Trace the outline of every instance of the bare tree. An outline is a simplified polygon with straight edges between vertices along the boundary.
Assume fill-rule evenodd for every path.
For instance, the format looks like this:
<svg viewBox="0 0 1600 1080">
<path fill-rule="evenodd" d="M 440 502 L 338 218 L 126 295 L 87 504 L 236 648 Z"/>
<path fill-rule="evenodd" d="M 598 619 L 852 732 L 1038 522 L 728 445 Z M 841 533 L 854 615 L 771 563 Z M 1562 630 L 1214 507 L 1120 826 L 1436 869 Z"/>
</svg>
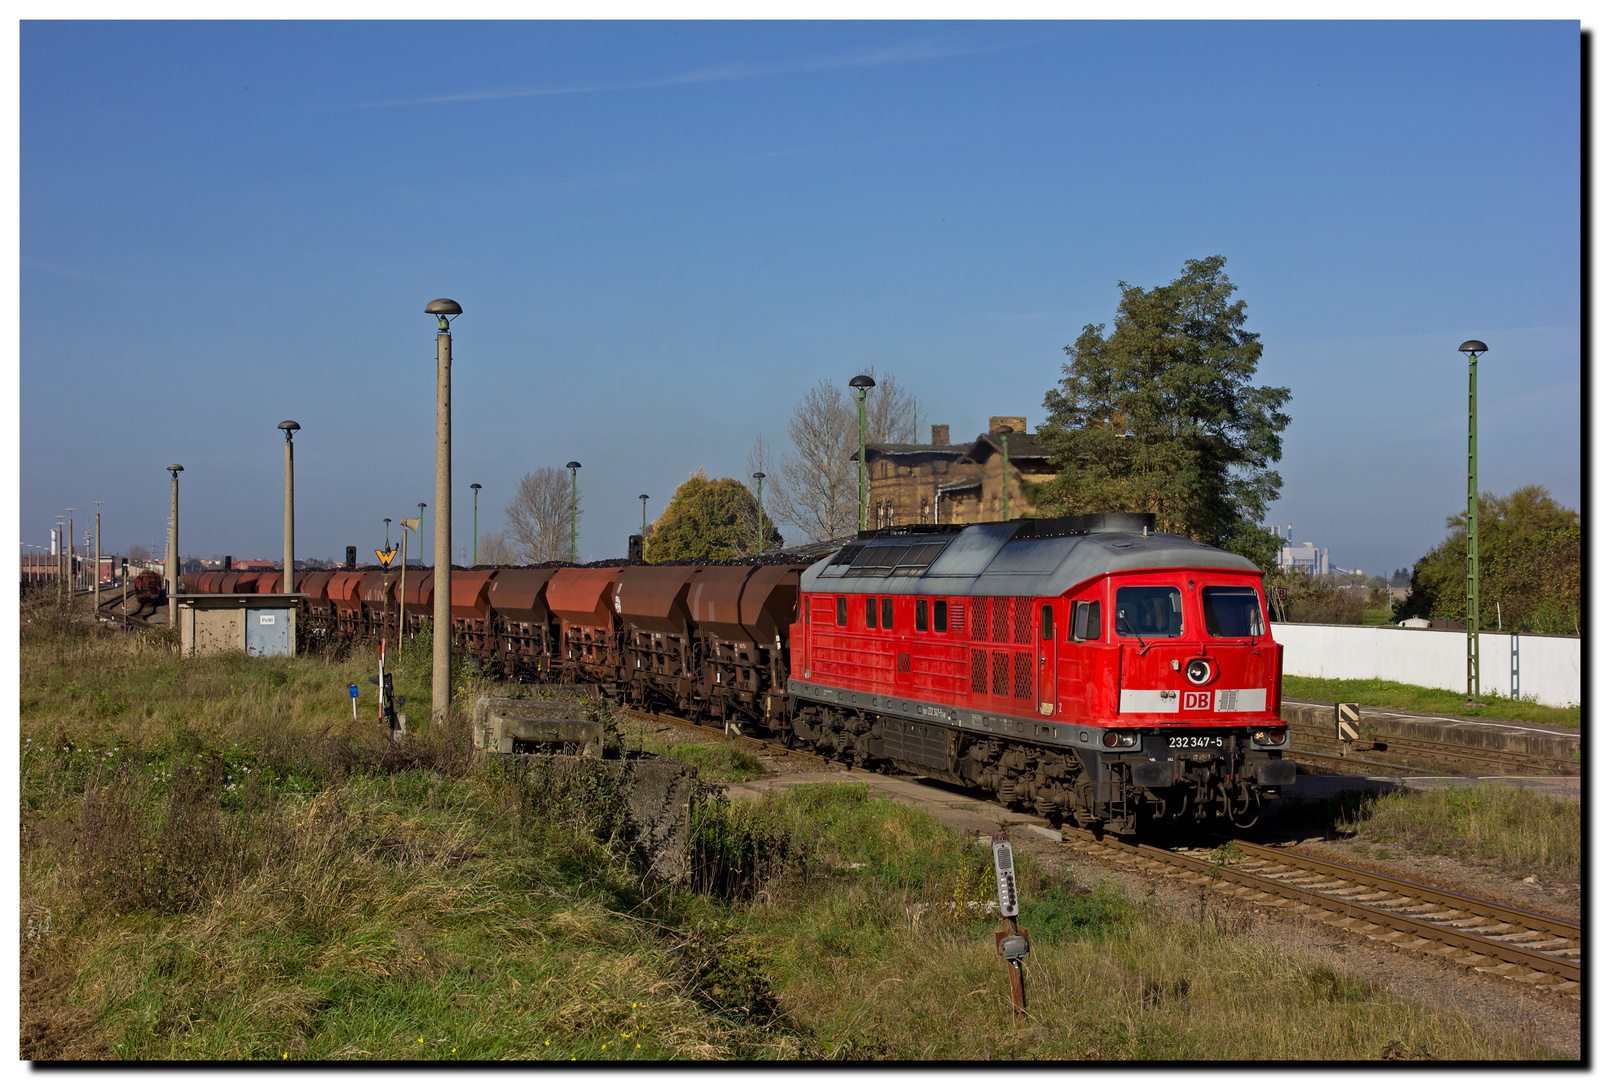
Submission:
<svg viewBox="0 0 1600 1080">
<path fill-rule="evenodd" d="M 855 533 L 857 517 L 857 466 L 853 460 L 858 440 L 858 406 L 852 394 L 824 378 L 798 404 L 787 428 L 795 453 L 782 457 L 780 477 L 772 484 L 771 515 L 806 532 L 814 541 L 837 539 Z M 870 444 L 906 443 L 915 437 L 916 400 L 890 373 L 878 378 L 871 367 L 865 372 L 877 378 L 877 386 L 867 392 L 866 441 Z"/>
<path fill-rule="evenodd" d="M 125 554 L 130 563 L 140 563 L 149 561 L 151 557 L 149 549 L 145 546 L 140 544 L 134 544 L 127 547 Z"/>
<path fill-rule="evenodd" d="M 761 492 L 760 516 L 765 519 L 761 550 L 766 553 L 783 547 L 784 538 L 773 526 L 773 501 L 780 484 L 773 465 L 770 448 L 759 433 L 746 457 L 746 486 L 752 495 Z M 757 554 L 757 503 L 753 500 L 747 505 L 741 501 L 736 508 L 741 534 L 737 544 L 739 557 Z M 755 473 L 763 473 L 763 479 L 757 482 Z"/>
<path fill-rule="evenodd" d="M 514 548 L 524 561 L 534 563 L 570 559 L 574 510 L 571 483 L 564 471 L 551 466 L 544 466 L 522 477 L 512 500 L 506 506 L 507 531 Z M 579 521 L 582 515 L 582 501 L 580 493 L 577 509 Z"/>
<path fill-rule="evenodd" d="M 503 531 L 482 533 L 478 540 L 478 562 L 483 565 L 508 565 L 520 561 L 517 546 Z"/>
</svg>

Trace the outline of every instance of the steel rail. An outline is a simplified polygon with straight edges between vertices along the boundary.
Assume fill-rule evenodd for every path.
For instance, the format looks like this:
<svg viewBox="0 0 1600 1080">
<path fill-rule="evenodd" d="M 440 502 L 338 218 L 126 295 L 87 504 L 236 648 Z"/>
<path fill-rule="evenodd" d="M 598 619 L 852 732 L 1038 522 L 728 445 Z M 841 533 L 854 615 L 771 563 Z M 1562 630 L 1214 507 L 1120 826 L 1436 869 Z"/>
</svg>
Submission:
<svg viewBox="0 0 1600 1080">
<path fill-rule="evenodd" d="M 1244 892 L 1252 891 L 1280 898 L 1370 924 L 1373 929 L 1389 928 L 1395 937 L 1410 936 L 1411 941 L 1389 941 L 1398 946 L 1410 946 L 1418 942 L 1437 942 L 1467 955 L 1446 958 L 1470 963 L 1477 969 L 1510 977 L 1514 974 L 1476 961 L 1493 959 L 1500 961 L 1500 967 L 1518 967 L 1562 980 L 1552 986 L 1558 990 L 1576 989 L 1581 983 L 1582 961 L 1558 957 L 1509 941 L 1500 940 L 1396 912 L 1361 899 L 1336 895 L 1178 852 L 1106 838 L 1064 827 L 1061 834 L 1097 849 L 1097 853 L 1114 852 L 1122 856 L 1167 864 L 1202 879 L 1227 881 Z M 1499 907 L 1482 901 L 1480 906 Z M 1453 921 L 1465 921 L 1470 915 Z"/>
<path fill-rule="evenodd" d="M 1529 930 L 1539 930 L 1581 943 L 1582 925 L 1557 917 L 1499 904 L 1495 902 L 1393 877 L 1358 867 L 1245 841 L 1231 839 L 1237 850 L 1255 854 L 1259 859 L 1291 865 L 1310 872 L 1325 874 L 1382 888 L 1405 897 L 1420 899 L 1444 907 L 1470 911 L 1475 915 L 1487 915 Z"/>
</svg>

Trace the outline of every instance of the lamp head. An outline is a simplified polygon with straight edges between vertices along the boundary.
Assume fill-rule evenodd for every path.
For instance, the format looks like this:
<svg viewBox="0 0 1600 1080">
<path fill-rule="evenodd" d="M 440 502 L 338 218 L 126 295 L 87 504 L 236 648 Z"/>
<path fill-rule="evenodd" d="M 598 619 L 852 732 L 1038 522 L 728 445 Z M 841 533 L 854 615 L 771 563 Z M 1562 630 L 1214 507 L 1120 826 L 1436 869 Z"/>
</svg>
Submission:
<svg viewBox="0 0 1600 1080">
<path fill-rule="evenodd" d="M 476 492 L 477 491 L 481 490 L 481 484 L 477 483 L 470 484 L 470 488 Z"/>
<path fill-rule="evenodd" d="M 994 430 L 994 433 L 1004 436 L 1013 433 L 1013 429 L 1008 425 L 1001 425 Z"/>
<path fill-rule="evenodd" d="M 285 420 L 277 425 L 279 429 L 283 431 L 285 435 L 286 441 L 292 441 L 293 433 L 301 428 L 297 422 L 290 420 Z"/>
<path fill-rule="evenodd" d="M 638 496 L 642 500 L 646 500 L 649 498 L 648 494 L 642 494 Z"/>
<path fill-rule="evenodd" d="M 390 524 L 392 519 L 388 518 L 383 519 L 386 526 Z"/>
<path fill-rule="evenodd" d="M 419 510 L 424 510 L 427 505 L 425 502 L 420 502 L 416 505 L 418 505 Z"/>
<path fill-rule="evenodd" d="M 1458 351 L 1471 354 L 1475 356 L 1487 351 L 1487 346 L 1483 342 L 1476 340 L 1468 340 L 1460 345 Z"/>
<path fill-rule="evenodd" d="M 462 309 L 458 303 L 451 299 L 445 298 L 438 298 L 428 303 L 425 308 L 425 313 L 438 316 L 438 328 L 440 333 L 447 333 L 449 329 L 449 321 L 451 317 L 458 316 L 462 313 Z"/>
<path fill-rule="evenodd" d="M 876 385 L 875 381 L 871 376 L 862 374 L 850 379 L 849 386 L 861 390 L 870 389 Z"/>
<path fill-rule="evenodd" d="M 576 469 L 581 468 L 581 463 L 574 461 L 569 461 L 566 466 L 567 468 L 572 469 Z"/>
<path fill-rule="evenodd" d="M 175 463 L 167 466 L 167 469 L 172 475 L 175 480 L 178 472 L 183 471 L 183 465 Z"/>
<path fill-rule="evenodd" d="M 766 475 L 764 472 L 756 472 L 752 474 L 753 478 L 759 480 L 757 481 L 764 479 Z"/>
</svg>

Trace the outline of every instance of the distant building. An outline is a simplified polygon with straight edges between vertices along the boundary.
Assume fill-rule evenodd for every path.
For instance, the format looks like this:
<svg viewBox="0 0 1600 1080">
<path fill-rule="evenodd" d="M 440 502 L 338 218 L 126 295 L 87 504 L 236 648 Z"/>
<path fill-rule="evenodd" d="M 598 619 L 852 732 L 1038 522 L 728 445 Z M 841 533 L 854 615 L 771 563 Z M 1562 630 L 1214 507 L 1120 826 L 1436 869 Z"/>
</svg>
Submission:
<svg viewBox="0 0 1600 1080">
<path fill-rule="evenodd" d="M 1306 571 L 1314 577 L 1322 577 L 1333 573 L 1335 569 L 1327 548 L 1317 548 L 1309 541 L 1297 546 L 1292 545 L 1292 523 L 1285 525 L 1267 525 L 1270 534 L 1283 540 L 1277 556 L 1277 564 L 1280 569 L 1286 571 L 1298 569 Z"/>
<path fill-rule="evenodd" d="M 959 524 L 1002 520 L 1002 501 L 1008 502 L 1011 521 L 1035 514 L 1032 495 L 1037 485 L 1056 475 L 1049 463 L 1049 450 L 1034 436 L 1026 432 L 1026 417 L 991 416 L 988 430 L 969 443 L 951 444 L 948 425 L 932 425 L 930 444 L 867 444 L 866 455 L 869 489 L 867 529 L 876 529 L 909 524 Z M 1012 430 L 1003 443 L 996 429 L 1008 425 Z M 1003 501 L 1001 475 L 1009 459 Z"/>
</svg>

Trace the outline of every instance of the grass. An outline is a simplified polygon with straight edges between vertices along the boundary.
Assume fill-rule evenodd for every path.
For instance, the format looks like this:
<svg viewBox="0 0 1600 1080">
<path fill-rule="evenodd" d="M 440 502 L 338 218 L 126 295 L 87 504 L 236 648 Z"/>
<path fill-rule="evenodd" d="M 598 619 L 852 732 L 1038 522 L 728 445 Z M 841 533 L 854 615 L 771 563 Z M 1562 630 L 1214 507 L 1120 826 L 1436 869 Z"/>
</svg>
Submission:
<svg viewBox="0 0 1600 1080">
<path fill-rule="evenodd" d="M 1582 809 L 1577 801 L 1556 799 L 1503 782 L 1476 785 L 1430 787 L 1383 795 L 1364 801 L 1348 817 L 1344 830 L 1374 841 L 1395 842 L 1425 854 L 1448 855 L 1487 862 L 1517 876 L 1532 873 L 1548 880 L 1577 884 L 1583 857 Z"/>
<path fill-rule="evenodd" d="M 735 804 L 709 791 L 694 813 L 695 883 L 668 890 L 637 876 L 604 797 L 528 783 L 535 770 L 471 767 L 464 726 L 413 722 L 414 736 L 395 747 L 367 713 L 352 722 L 346 688 L 375 666 L 361 651 L 276 661 L 221 657 L 183 661 L 163 635 L 101 637 L 25 616 L 21 648 L 20 1023 L 23 1058 L 607 1061 L 894 1059 L 1536 1058 L 1537 1047 L 1454 1014 L 1403 1004 L 1339 967 L 1303 963 L 1252 931 L 1249 913 L 1179 913 L 1045 872 L 1021 858 L 1022 924 L 1032 932 L 1029 1023 L 1015 1025 L 992 937 L 995 920 L 974 907 L 994 890 L 986 852 L 919 812 L 874 798 L 857 785 L 826 785 Z M 426 717 L 427 689 L 417 672 L 396 679 L 412 717 Z"/>
<path fill-rule="evenodd" d="M 1045 872 L 1027 858 L 1019 860 L 1020 924 L 1030 932 L 1034 950 L 1026 962 L 1029 1022 L 1013 1023 L 1004 967 L 994 952 L 995 919 L 970 904 L 994 896 L 988 850 L 933 823 L 925 814 L 870 795 L 864 786 L 820 785 L 765 797 L 746 812 L 790 827 L 814 869 L 771 890 L 734 921 L 757 942 L 774 993 L 829 1058 L 916 1060 L 1341 1060 L 1419 1057 L 1458 1059 L 1537 1053 L 1464 1017 L 1401 1003 L 1344 967 L 1300 961 L 1272 942 L 1272 933 L 1246 910 L 1176 911 Z"/>
<path fill-rule="evenodd" d="M 1332 703 L 1351 700 L 1369 706 L 1393 708 L 1408 711 L 1463 716 L 1476 716 L 1576 727 L 1581 726 L 1582 707 L 1558 708 L 1527 700 L 1513 700 L 1491 693 L 1472 706 L 1466 704 L 1466 694 L 1378 679 L 1325 679 L 1285 675 L 1282 680 L 1284 697 Z"/>
</svg>

